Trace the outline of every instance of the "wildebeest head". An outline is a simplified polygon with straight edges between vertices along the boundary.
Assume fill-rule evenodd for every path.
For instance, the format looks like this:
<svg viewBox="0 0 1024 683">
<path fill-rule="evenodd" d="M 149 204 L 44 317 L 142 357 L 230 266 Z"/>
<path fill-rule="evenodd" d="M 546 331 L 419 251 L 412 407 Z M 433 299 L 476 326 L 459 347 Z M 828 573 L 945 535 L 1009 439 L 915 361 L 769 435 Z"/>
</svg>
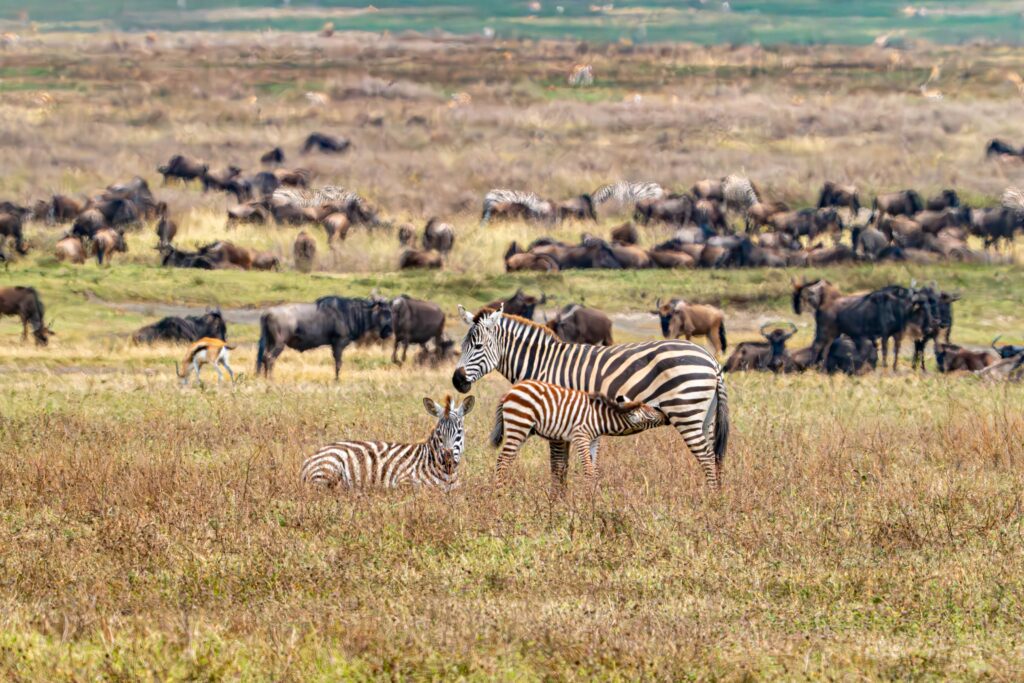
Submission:
<svg viewBox="0 0 1024 683">
<path fill-rule="evenodd" d="M 655 308 L 649 312 L 659 317 L 660 324 L 663 335 L 666 339 L 670 337 L 670 324 L 675 313 L 677 307 L 682 301 L 677 299 L 673 299 L 662 305 L 660 297 L 656 301 Z"/>
<path fill-rule="evenodd" d="M 810 282 L 805 280 L 797 281 L 794 277 L 792 280 L 793 291 L 792 298 L 792 306 L 795 314 L 800 315 L 805 306 L 812 310 L 817 310 L 820 306 L 822 302 L 824 294 L 824 287 L 830 284 L 827 280 L 821 279 Z"/>
<path fill-rule="evenodd" d="M 469 325 L 469 329 L 462 343 L 461 355 L 452 379 L 454 388 L 461 393 L 467 393 L 471 388 L 473 383 L 497 367 L 500 357 L 500 349 L 497 332 L 504 307 L 492 312 L 483 311 L 475 317 L 460 305 L 458 309 L 460 317 Z"/>
<path fill-rule="evenodd" d="M 1001 346 L 996 346 L 996 342 L 998 342 L 1002 335 L 998 335 L 992 340 L 991 347 L 1004 359 L 1010 358 L 1024 353 L 1024 345 L 1005 344 Z"/>
<path fill-rule="evenodd" d="M 379 296 L 375 291 L 368 300 L 367 304 L 369 308 L 369 325 L 371 330 L 376 330 L 381 339 L 388 339 L 393 333 L 393 315 L 390 303 L 386 298 Z"/>
<path fill-rule="evenodd" d="M 785 364 L 786 354 L 785 344 L 790 338 L 796 334 L 797 328 L 793 323 L 787 322 L 788 332 L 786 328 L 779 327 L 766 331 L 772 324 L 765 324 L 760 328 L 760 332 L 764 338 L 768 341 L 770 349 L 770 357 L 768 363 L 768 368 L 775 372 L 781 370 Z"/>
</svg>

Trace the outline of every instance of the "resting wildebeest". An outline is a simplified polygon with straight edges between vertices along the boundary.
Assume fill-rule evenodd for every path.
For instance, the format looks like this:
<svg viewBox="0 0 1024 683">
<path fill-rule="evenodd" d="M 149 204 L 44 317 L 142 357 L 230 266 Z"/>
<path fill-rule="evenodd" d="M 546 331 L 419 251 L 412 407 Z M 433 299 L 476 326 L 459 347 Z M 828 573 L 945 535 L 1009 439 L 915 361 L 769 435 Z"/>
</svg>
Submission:
<svg viewBox="0 0 1024 683">
<path fill-rule="evenodd" d="M 756 370 L 761 371 L 770 370 L 776 373 L 785 373 L 802 372 L 813 363 L 813 347 L 807 347 L 791 354 L 785 347 L 786 342 L 797 332 L 796 326 L 787 322 L 788 331 L 782 327 L 772 327 L 771 323 L 761 326 L 760 331 L 766 342 L 740 342 L 723 365 L 723 371 L 730 372 Z"/>
<path fill-rule="evenodd" d="M 44 346 L 48 343 L 48 336 L 56 333 L 44 322 L 44 306 L 36 290 L 31 287 L 16 286 L 0 288 L 0 317 L 7 315 L 19 317 L 23 326 L 22 341 L 27 339 L 28 329 L 30 324 L 37 345 Z"/>
<path fill-rule="evenodd" d="M 639 234 L 634 223 L 630 221 L 623 224 L 611 230 L 610 235 L 612 244 L 623 245 L 636 245 L 639 241 Z"/>
<path fill-rule="evenodd" d="M 1014 357 L 1024 353 L 1024 345 L 1018 345 L 1006 344 L 997 347 L 996 343 L 1003 335 L 999 335 L 991 341 L 991 348 L 997 352 L 1002 359 L 1005 359 Z M 946 340 L 948 344 L 948 338 Z"/>
<path fill-rule="evenodd" d="M 542 293 L 541 298 L 525 294 L 521 287 L 512 296 L 506 299 L 501 299 L 493 301 L 487 304 L 483 308 L 492 310 L 497 310 L 501 309 L 506 314 L 519 316 L 529 320 L 533 320 L 535 308 L 538 304 L 542 305 L 547 302 L 546 295 Z"/>
<path fill-rule="evenodd" d="M 157 247 L 157 249 L 161 255 L 161 265 L 165 267 L 193 268 L 200 269 L 212 270 L 217 268 L 217 262 L 210 257 L 196 252 L 190 252 L 177 249 L 170 245 L 162 245 Z"/>
<path fill-rule="evenodd" d="M 986 147 L 986 157 L 990 158 L 994 156 L 1000 157 L 1007 156 L 1013 156 L 1015 157 L 1024 156 L 1024 149 L 1020 149 L 1013 145 L 1000 139 L 996 138 L 989 141 Z"/>
<path fill-rule="evenodd" d="M 836 338 L 830 345 L 826 354 L 824 368 L 829 375 L 839 372 L 849 375 L 857 375 L 869 373 L 877 367 L 878 354 L 874 344 L 870 339 L 862 338 L 855 340 L 844 334 Z"/>
<path fill-rule="evenodd" d="M 266 153 L 261 156 L 260 162 L 265 165 L 274 165 L 283 163 L 285 160 L 285 156 L 281 147 L 275 147 L 275 148 Z"/>
<path fill-rule="evenodd" d="M 431 217 L 425 225 L 424 232 L 422 239 L 423 248 L 427 250 L 435 250 L 443 254 L 449 253 L 452 249 L 455 237 L 453 228 L 450 224 L 441 222 L 435 217 Z"/>
<path fill-rule="evenodd" d="M 23 232 L 23 221 L 26 214 L 20 211 L 0 213 L 0 249 L 2 249 L 8 238 L 13 238 L 15 243 L 15 248 L 18 253 L 24 255 L 28 253 L 28 248 L 24 241 Z"/>
<path fill-rule="evenodd" d="M 837 211 L 833 206 L 819 209 L 805 209 L 774 214 L 767 222 L 776 231 L 786 233 L 793 237 L 805 236 L 812 240 L 822 233 L 829 232 L 836 234 L 842 233 L 844 226 Z"/>
<path fill-rule="evenodd" d="M 219 309 L 215 309 L 200 316 L 168 316 L 152 324 L 142 327 L 131 336 L 134 344 L 151 343 L 158 341 L 183 342 L 193 343 L 205 337 L 209 337 L 226 340 L 226 324 Z"/>
<path fill-rule="evenodd" d="M 919 193 L 913 190 L 905 190 L 900 192 L 879 195 L 873 200 L 872 209 L 877 218 L 883 215 L 906 215 L 911 216 L 921 211 L 925 207 Z"/>
<path fill-rule="evenodd" d="M 167 184 L 171 178 L 176 178 L 185 182 L 200 179 L 208 172 L 209 168 L 208 164 L 200 160 L 178 154 L 173 156 L 169 159 L 168 163 L 157 168 L 158 172 L 162 175 L 164 184 Z"/>
<path fill-rule="evenodd" d="M 409 344 L 419 344 L 425 353 L 428 341 L 434 340 L 435 348 L 442 349 L 444 342 L 445 317 L 441 307 L 434 303 L 410 298 L 406 295 L 402 295 L 391 301 L 392 322 L 394 338 L 392 362 L 398 364 L 405 363 Z M 401 362 L 397 357 L 399 345 L 403 348 Z"/>
<path fill-rule="evenodd" d="M 304 273 L 308 273 L 313 270 L 315 263 L 317 247 L 316 242 L 305 230 L 299 232 L 293 245 L 293 256 L 296 269 Z"/>
<path fill-rule="evenodd" d="M 681 299 L 673 299 L 662 305 L 660 297 L 656 301 L 656 308 L 649 312 L 659 317 L 663 336 L 667 339 L 676 339 L 683 335 L 688 342 L 695 336 L 706 336 L 716 355 L 723 353 L 727 347 L 726 332 L 724 321 L 724 313 L 716 307 L 708 305 L 690 304 Z"/>
<path fill-rule="evenodd" d="M 858 213 L 860 206 L 859 195 L 856 186 L 852 185 L 843 185 L 830 181 L 826 181 L 823 185 L 819 197 L 817 208 L 833 207 L 848 207 L 854 216 Z"/>
<path fill-rule="evenodd" d="M 302 153 L 304 154 L 309 152 L 315 148 L 322 152 L 333 153 L 342 153 L 348 150 L 351 146 L 351 142 L 345 138 L 337 137 L 318 132 L 314 132 L 307 137 L 302 148 Z"/>
<path fill-rule="evenodd" d="M 270 379 L 276 359 L 287 346 L 301 352 L 328 345 L 332 347 L 336 382 L 339 378 L 343 350 L 351 343 L 369 334 L 377 334 L 382 340 L 392 335 L 392 317 L 390 307 L 386 301 L 378 299 L 356 299 L 328 296 L 317 299 L 315 303 L 287 304 L 270 308 L 260 318 L 261 331 L 257 353 L 256 371 Z"/>
<path fill-rule="evenodd" d="M 769 202 L 760 202 L 750 207 L 746 213 L 745 228 L 748 233 L 755 232 L 756 229 L 769 224 L 770 219 L 777 214 L 791 211 L 787 203 L 776 201 Z"/>
<path fill-rule="evenodd" d="M 934 348 L 936 360 L 939 372 L 946 373 L 956 371 L 976 371 L 981 370 L 999 361 L 999 355 L 988 349 L 973 351 L 954 344 L 937 343 Z"/>
<path fill-rule="evenodd" d="M 443 258 L 440 252 L 414 249 L 406 249 L 401 252 L 399 259 L 399 269 L 414 269 L 418 268 L 435 269 L 439 269 L 443 267 Z"/>
<path fill-rule="evenodd" d="M 556 314 L 555 318 L 546 322 L 546 326 L 554 331 L 556 335 L 564 341 L 572 343 L 610 346 L 614 343 L 612 337 L 612 320 L 601 311 L 576 304 L 569 304 Z"/>
</svg>

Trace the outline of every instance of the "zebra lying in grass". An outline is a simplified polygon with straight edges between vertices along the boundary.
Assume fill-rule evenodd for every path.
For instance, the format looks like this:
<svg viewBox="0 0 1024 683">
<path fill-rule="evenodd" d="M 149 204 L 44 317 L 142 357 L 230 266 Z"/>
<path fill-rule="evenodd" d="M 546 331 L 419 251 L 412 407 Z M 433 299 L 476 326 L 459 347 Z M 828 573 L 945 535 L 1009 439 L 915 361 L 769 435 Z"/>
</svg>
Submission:
<svg viewBox="0 0 1024 683">
<path fill-rule="evenodd" d="M 499 403 L 490 440 L 492 446 L 498 447 L 504 438 L 505 442 L 498 459 L 497 468 L 498 481 L 504 483 L 507 479 L 507 471 L 516 458 L 523 442 L 533 433 L 553 442 L 559 442 L 576 453 L 588 478 L 596 475 L 599 440 L 600 436 L 626 436 L 654 427 L 668 424 L 667 417 L 657 409 L 638 401 L 619 403 L 600 394 L 565 388 L 544 382 L 529 380 L 515 384 Z M 564 474 L 553 472 L 556 487 L 562 485 Z"/>
<path fill-rule="evenodd" d="M 442 405 L 426 397 L 423 402 L 428 413 L 438 418 L 435 428 L 425 441 L 409 444 L 374 441 L 339 441 L 322 448 L 303 462 L 301 478 L 304 482 L 329 486 L 342 485 L 349 488 L 374 487 L 393 488 L 405 483 L 434 486 L 449 490 L 458 485 L 458 470 L 465 442 L 464 417 L 472 411 L 475 400 L 471 395 L 460 405 L 447 395 Z"/>
</svg>

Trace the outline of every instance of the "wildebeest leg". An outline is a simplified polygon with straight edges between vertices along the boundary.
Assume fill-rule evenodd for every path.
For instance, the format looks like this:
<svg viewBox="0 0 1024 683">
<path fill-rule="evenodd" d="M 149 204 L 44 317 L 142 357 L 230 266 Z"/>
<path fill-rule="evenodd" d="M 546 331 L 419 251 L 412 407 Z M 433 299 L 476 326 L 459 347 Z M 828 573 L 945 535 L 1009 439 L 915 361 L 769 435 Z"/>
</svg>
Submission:
<svg viewBox="0 0 1024 683">
<path fill-rule="evenodd" d="M 393 351 L 392 356 L 392 360 L 391 358 L 393 364 L 402 364 L 398 361 L 397 354 L 399 343 L 399 339 L 396 334 L 394 341 Z M 404 363 L 404 356 L 403 361 Z"/>
<path fill-rule="evenodd" d="M 880 341 L 881 341 L 882 355 L 883 360 L 882 367 L 887 369 L 888 365 L 887 361 L 888 349 L 888 336 L 883 336 Z"/>
<path fill-rule="evenodd" d="M 920 360 L 920 364 L 921 370 L 924 371 L 924 345 L 926 344 L 926 340 L 922 339 L 914 339 L 914 351 L 912 359 L 912 370 L 916 369 Z"/>
<path fill-rule="evenodd" d="M 28 330 L 28 318 L 23 316 L 21 319 L 23 326 L 22 343 L 27 340 Z"/>
<path fill-rule="evenodd" d="M 332 350 L 334 359 L 335 373 L 335 381 L 339 381 L 340 372 L 342 361 L 342 353 L 349 343 L 346 341 L 338 341 L 332 346 Z"/>
<path fill-rule="evenodd" d="M 563 494 L 565 490 L 567 477 L 568 463 L 569 442 L 553 440 L 550 443 L 550 459 L 553 491 L 559 494 Z"/>
<path fill-rule="evenodd" d="M 894 343 L 894 347 L 893 351 L 894 357 L 893 370 L 895 371 L 897 367 L 899 355 L 902 339 L 902 334 L 897 334 L 893 336 Z"/>
<path fill-rule="evenodd" d="M 283 352 L 285 345 L 280 343 L 279 342 L 266 351 L 264 359 L 264 375 L 269 381 L 272 377 L 273 368 L 277 359 Z"/>
<path fill-rule="evenodd" d="M 402 361 L 403 365 L 407 358 L 407 353 L 409 345 L 409 341 L 405 341 L 403 344 Z M 426 345 L 424 344 L 420 347 L 425 351 L 426 349 Z"/>
</svg>

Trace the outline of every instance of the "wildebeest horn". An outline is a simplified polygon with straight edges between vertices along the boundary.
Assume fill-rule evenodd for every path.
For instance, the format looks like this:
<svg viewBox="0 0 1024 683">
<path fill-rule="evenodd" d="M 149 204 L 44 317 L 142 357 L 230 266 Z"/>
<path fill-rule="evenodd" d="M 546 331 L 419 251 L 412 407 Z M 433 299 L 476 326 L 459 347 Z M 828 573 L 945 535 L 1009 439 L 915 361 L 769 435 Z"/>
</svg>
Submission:
<svg viewBox="0 0 1024 683">
<path fill-rule="evenodd" d="M 540 304 L 544 304 L 547 302 L 547 298 L 546 294 L 542 289 L 542 295 L 539 301 L 537 302 Z"/>
<path fill-rule="evenodd" d="M 661 308 L 661 304 L 660 302 L 661 300 L 659 296 L 656 300 L 656 304 L 655 305 L 656 309 L 660 309 Z"/>
<path fill-rule="evenodd" d="M 1000 350 L 995 346 L 996 342 L 1000 339 L 1002 335 L 1000 335 L 1002 334 L 998 335 L 992 340 L 991 344 L 991 348 L 992 348 L 997 351 Z"/>
</svg>

